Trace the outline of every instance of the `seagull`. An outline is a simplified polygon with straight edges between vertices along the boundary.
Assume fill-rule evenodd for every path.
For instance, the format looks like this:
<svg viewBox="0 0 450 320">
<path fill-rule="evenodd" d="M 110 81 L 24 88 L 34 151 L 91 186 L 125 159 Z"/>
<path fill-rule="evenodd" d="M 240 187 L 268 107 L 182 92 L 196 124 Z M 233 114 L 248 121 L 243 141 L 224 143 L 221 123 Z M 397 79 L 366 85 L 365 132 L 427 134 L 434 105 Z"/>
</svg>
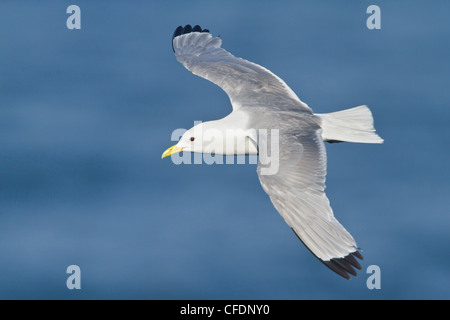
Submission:
<svg viewBox="0 0 450 320">
<path fill-rule="evenodd" d="M 169 148 L 162 154 L 162 158 L 181 152 L 229 155 L 258 155 L 257 173 L 263 189 L 269 196 L 274 207 L 310 252 L 334 272 L 347 279 L 357 275 L 356 269 L 361 270 L 361 266 L 357 259 L 363 260 L 360 250 L 352 236 L 336 219 L 325 192 L 325 183 L 327 163 L 326 151 L 324 142 L 334 143 L 339 142 L 382 143 L 383 139 L 374 130 L 372 112 L 364 105 L 341 111 L 321 114 L 313 112 L 307 104 L 300 100 L 284 81 L 264 67 L 233 55 L 221 47 L 222 41 L 220 37 L 214 37 L 209 31 L 198 26 L 185 25 L 177 27 L 172 38 L 172 46 L 176 59 L 194 74 L 213 82 L 226 92 L 232 105 L 232 112 L 222 119 L 200 123 L 184 133 L 176 145 Z M 227 143 L 225 141 L 241 141 L 242 143 Z M 212 131 L 216 134 L 205 134 Z"/>
</svg>

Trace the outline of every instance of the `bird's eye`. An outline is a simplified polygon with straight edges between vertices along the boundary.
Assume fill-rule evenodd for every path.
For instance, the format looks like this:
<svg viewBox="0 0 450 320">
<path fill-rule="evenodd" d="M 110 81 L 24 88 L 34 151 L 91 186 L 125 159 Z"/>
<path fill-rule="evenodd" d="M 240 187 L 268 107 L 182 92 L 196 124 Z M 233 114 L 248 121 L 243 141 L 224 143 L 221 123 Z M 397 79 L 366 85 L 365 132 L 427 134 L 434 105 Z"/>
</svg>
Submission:
<svg viewBox="0 0 450 320">
<path fill-rule="evenodd" d="M 191 137 L 190 140 L 192 143 L 195 139 L 195 137 Z"/>
</svg>

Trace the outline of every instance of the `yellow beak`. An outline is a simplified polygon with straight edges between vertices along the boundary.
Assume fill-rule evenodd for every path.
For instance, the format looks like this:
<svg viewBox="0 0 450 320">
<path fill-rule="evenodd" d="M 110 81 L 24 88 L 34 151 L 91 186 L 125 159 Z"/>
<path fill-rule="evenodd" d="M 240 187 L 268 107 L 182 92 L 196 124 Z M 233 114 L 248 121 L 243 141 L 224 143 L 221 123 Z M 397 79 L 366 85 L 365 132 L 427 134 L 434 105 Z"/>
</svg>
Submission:
<svg viewBox="0 0 450 320">
<path fill-rule="evenodd" d="M 171 147 L 164 151 L 164 153 L 162 155 L 161 159 L 162 159 L 173 154 L 181 152 L 183 149 L 184 148 L 179 148 L 175 145 Z"/>
</svg>

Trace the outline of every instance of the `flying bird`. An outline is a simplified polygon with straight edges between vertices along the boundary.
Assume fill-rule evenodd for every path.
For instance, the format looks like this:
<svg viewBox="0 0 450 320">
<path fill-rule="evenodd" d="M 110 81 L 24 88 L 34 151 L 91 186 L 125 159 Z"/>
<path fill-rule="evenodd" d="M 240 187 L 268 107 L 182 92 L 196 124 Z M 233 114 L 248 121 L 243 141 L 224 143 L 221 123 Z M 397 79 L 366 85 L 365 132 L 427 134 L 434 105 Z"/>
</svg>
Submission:
<svg viewBox="0 0 450 320">
<path fill-rule="evenodd" d="M 358 260 L 363 258 L 353 237 L 338 221 L 335 217 L 325 192 L 325 183 L 327 160 L 324 141 L 332 143 L 337 142 L 380 143 L 384 141 L 375 132 L 371 111 L 364 105 L 336 112 L 322 114 L 316 113 L 293 92 L 284 81 L 264 67 L 233 55 L 221 47 L 222 41 L 220 37 L 214 37 L 209 31 L 198 26 L 187 25 L 176 28 L 172 38 L 172 47 L 177 60 L 195 75 L 205 78 L 222 88 L 228 94 L 232 107 L 232 112 L 222 119 L 200 123 L 184 133 L 177 144 L 163 152 L 162 158 L 184 151 L 208 154 L 239 155 L 258 154 L 257 172 L 261 185 L 270 198 L 275 208 L 307 248 L 329 268 L 344 278 L 350 279 L 350 275 L 357 276 L 355 268 L 361 270 Z M 242 143 L 228 143 L 224 141 L 242 141 Z M 217 134 L 205 134 L 212 131 Z"/>
</svg>

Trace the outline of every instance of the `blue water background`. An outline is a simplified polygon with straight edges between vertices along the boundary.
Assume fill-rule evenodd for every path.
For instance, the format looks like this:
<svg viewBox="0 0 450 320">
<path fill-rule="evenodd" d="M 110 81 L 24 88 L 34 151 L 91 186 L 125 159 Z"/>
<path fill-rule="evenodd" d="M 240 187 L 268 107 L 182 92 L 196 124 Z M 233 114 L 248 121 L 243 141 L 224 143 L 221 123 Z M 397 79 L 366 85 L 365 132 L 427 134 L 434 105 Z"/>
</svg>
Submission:
<svg viewBox="0 0 450 320">
<path fill-rule="evenodd" d="M 448 1 L 135 1 L 0 1 L 0 299 L 450 299 L 450 196 L 449 192 L 450 100 L 450 34 Z M 279 216 L 259 184 L 255 165 L 175 165 L 168 159 L 160 160 L 162 151 L 175 143 L 170 140 L 173 129 L 192 127 L 194 120 L 206 121 L 220 118 L 232 111 L 226 94 L 212 83 L 191 74 L 176 61 L 171 48 L 171 36 L 177 25 L 198 24 L 223 38 L 223 46 L 232 53 L 265 66 L 285 80 L 297 94 L 317 112 L 324 113 L 366 104 L 371 108 L 379 134 L 385 139 L 384 145 L 342 144 L 327 145 L 328 157 L 327 193 L 337 217 L 355 237 L 365 256 L 359 276 L 348 282 L 331 272 L 309 253 Z M 73 263 L 81 268 L 82 290 L 66 289 L 66 268 Z M 73 3 L 81 6 L 81 30 L 66 29 L 67 7 Z M 381 6 L 381 30 L 368 30 L 366 8 L 372 3 Z M 366 268 L 372 264 L 381 267 L 381 290 L 368 290 Z"/>
</svg>

